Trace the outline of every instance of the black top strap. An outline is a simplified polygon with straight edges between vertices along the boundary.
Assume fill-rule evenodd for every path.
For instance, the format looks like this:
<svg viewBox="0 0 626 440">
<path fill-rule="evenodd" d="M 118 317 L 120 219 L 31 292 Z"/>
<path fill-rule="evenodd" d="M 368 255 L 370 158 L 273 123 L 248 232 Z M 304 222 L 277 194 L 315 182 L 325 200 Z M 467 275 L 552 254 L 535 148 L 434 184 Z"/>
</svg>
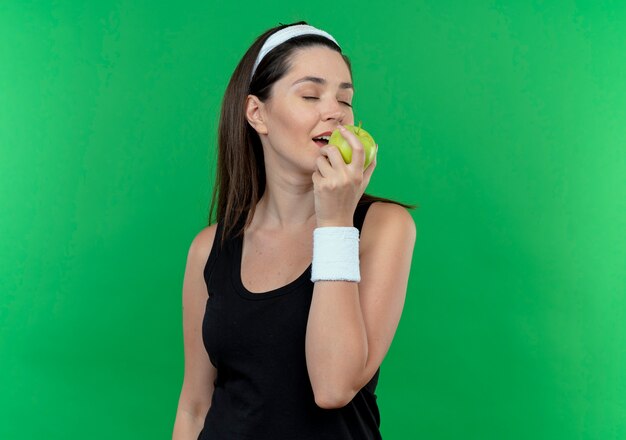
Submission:
<svg viewBox="0 0 626 440">
<path fill-rule="evenodd" d="M 365 217 L 367 212 L 373 201 L 369 201 L 364 203 L 359 203 L 356 208 L 353 218 L 353 223 L 356 228 L 361 232 Z"/>
</svg>

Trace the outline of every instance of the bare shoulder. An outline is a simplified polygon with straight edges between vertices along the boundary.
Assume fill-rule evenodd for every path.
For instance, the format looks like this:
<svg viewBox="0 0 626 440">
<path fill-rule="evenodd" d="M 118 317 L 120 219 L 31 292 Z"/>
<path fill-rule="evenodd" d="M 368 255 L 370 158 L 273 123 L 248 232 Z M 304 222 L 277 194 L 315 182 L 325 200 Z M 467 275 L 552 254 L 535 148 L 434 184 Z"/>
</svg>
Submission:
<svg viewBox="0 0 626 440">
<path fill-rule="evenodd" d="M 402 237 L 409 242 L 414 241 L 416 236 L 416 225 L 411 215 L 405 207 L 394 203 L 377 201 L 371 204 L 366 214 L 360 235 L 361 247 L 362 251 L 366 251 L 369 247 L 379 240 L 389 239 L 391 234 Z"/>
<path fill-rule="evenodd" d="M 206 261 L 212 248 L 216 233 L 217 223 L 205 227 L 196 234 L 190 246 L 189 255 L 194 261 L 202 260 Z"/>
<path fill-rule="evenodd" d="M 370 220 L 374 219 L 374 221 L 387 220 L 394 220 L 414 224 L 412 217 L 406 208 L 395 203 L 376 201 L 371 204 L 366 215 L 366 220 Z"/>
</svg>

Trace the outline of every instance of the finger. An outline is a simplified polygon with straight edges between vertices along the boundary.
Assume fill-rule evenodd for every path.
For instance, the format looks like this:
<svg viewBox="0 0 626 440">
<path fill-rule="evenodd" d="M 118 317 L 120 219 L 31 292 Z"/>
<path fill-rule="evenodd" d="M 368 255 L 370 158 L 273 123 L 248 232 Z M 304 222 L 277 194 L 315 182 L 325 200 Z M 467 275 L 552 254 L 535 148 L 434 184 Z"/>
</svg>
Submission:
<svg viewBox="0 0 626 440">
<path fill-rule="evenodd" d="M 314 186 L 319 186 L 319 182 L 322 177 L 317 170 L 312 175 L 312 179 Z"/>
<path fill-rule="evenodd" d="M 328 144 L 322 148 L 322 152 L 327 158 L 327 159 L 334 169 L 339 169 L 342 167 L 346 166 L 340 151 L 337 146 L 332 144 Z"/>
<path fill-rule="evenodd" d="M 316 160 L 316 164 L 318 168 L 319 172 L 322 177 L 326 177 L 330 175 L 332 172 L 332 167 L 327 156 L 323 153 Z"/>
<path fill-rule="evenodd" d="M 360 171 L 362 171 L 364 167 L 365 157 L 365 153 L 362 144 L 356 135 L 341 125 L 339 125 L 339 129 L 341 134 L 348 142 L 352 148 L 352 156 L 350 164 L 348 164 L 350 167 L 358 169 Z"/>
</svg>

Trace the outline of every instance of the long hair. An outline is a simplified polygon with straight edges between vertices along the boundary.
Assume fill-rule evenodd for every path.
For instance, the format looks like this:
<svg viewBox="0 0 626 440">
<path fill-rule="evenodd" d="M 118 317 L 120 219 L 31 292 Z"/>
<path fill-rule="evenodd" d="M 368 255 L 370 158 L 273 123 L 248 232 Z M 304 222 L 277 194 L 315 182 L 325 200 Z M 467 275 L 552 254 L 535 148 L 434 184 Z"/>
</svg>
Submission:
<svg viewBox="0 0 626 440">
<path fill-rule="evenodd" d="M 216 222 L 221 222 L 223 231 L 220 248 L 228 236 L 241 236 L 253 217 L 257 203 L 263 194 L 266 185 L 265 166 L 262 145 L 257 132 L 248 124 L 245 114 L 245 104 L 248 94 L 253 94 L 264 103 L 271 95 L 272 85 L 289 71 L 291 55 L 298 49 L 306 47 L 323 45 L 340 53 L 345 61 L 352 76 L 350 59 L 342 53 L 340 47 L 330 40 L 318 35 L 302 35 L 288 40 L 270 51 L 259 64 L 251 81 L 250 76 L 258 54 L 267 38 L 275 32 L 286 27 L 299 24 L 308 24 L 305 20 L 290 24 L 282 24 L 268 30 L 257 38 L 242 58 L 232 74 L 223 99 L 218 129 L 218 161 L 209 214 L 209 225 L 217 202 L 217 215 Z M 363 193 L 359 204 L 377 201 L 395 203 L 412 210 L 418 205 L 409 205 L 392 200 Z M 245 216 L 245 223 L 238 227 Z"/>
</svg>

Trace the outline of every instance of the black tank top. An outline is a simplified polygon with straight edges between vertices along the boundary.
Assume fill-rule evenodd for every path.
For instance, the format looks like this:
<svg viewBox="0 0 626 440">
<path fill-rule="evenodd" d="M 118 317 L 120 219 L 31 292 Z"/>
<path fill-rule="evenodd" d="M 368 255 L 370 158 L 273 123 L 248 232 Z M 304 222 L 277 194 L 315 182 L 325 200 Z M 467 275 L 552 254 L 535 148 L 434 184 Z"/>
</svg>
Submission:
<svg viewBox="0 0 626 440">
<path fill-rule="evenodd" d="M 311 280 L 311 264 L 298 278 L 286 285 L 264 293 L 252 293 L 245 288 L 240 278 L 243 236 L 228 239 L 220 251 L 219 244 L 223 228 L 218 222 L 213 246 L 204 269 L 204 278 L 209 292 L 202 327 L 203 341 L 211 362 L 218 369 L 212 399 L 199 440 L 350 440 L 380 439 L 380 416 L 375 393 L 380 367 L 376 372 L 370 382 L 357 393 L 351 402 L 342 408 L 324 409 L 316 405 L 307 370 L 305 352 L 305 335 L 314 284 Z M 354 225 L 360 231 L 371 201 L 357 205 L 353 219 Z"/>
</svg>

